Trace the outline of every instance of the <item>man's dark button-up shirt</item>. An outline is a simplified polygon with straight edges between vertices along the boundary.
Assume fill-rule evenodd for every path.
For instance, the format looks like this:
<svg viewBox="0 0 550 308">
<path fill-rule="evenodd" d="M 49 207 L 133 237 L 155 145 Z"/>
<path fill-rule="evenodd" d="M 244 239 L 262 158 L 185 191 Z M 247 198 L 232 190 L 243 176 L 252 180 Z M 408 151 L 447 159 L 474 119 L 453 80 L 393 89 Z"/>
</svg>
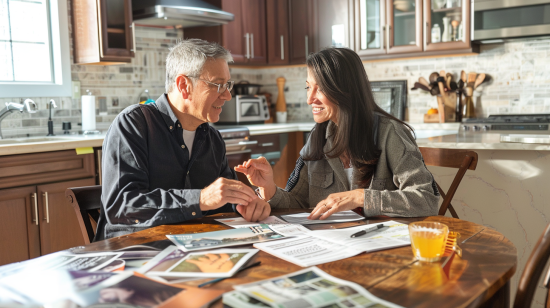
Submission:
<svg viewBox="0 0 550 308">
<path fill-rule="evenodd" d="M 132 105 L 121 112 L 110 126 L 103 143 L 102 170 L 102 209 L 97 231 L 96 240 L 122 235 L 159 225 L 177 223 L 215 213 L 234 211 L 232 205 L 228 204 L 214 211 L 202 212 L 199 205 L 201 189 L 205 188 L 218 178 L 237 179 L 235 172 L 229 168 L 226 156 L 225 144 L 219 132 L 206 123 L 197 128 L 193 144 L 191 158 L 183 137 L 183 129 L 171 108 L 165 93 L 154 104 L 140 105 Z"/>
</svg>

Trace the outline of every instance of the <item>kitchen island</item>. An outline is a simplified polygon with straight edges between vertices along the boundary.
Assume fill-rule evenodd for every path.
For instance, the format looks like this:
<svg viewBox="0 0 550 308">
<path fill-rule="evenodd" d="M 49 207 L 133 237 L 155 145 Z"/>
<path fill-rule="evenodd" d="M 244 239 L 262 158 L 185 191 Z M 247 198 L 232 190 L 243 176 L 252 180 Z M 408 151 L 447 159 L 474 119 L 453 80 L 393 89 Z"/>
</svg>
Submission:
<svg viewBox="0 0 550 308">
<path fill-rule="evenodd" d="M 550 222 L 550 189 L 548 189 L 548 180 L 550 173 L 550 144 L 505 143 L 500 141 L 500 134 L 484 133 L 480 134 L 470 133 L 461 133 L 450 135 L 418 139 L 418 146 L 427 147 L 474 150 L 478 155 L 478 163 L 475 171 L 468 170 L 461 183 L 453 199 L 452 204 L 461 219 L 480 224 L 497 230 L 514 243 L 518 253 L 518 264 L 517 273 L 512 280 L 512 299 L 515 292 L 518 281 L 532 250 L 545 228 Z M 428 168 L 444 190 L 448 189 L 456 173 L 456 169 L 429 166 Z M 544 303 L 544 294 L 537 294 L 536 300 L 540 303 Z"/>
</svg>

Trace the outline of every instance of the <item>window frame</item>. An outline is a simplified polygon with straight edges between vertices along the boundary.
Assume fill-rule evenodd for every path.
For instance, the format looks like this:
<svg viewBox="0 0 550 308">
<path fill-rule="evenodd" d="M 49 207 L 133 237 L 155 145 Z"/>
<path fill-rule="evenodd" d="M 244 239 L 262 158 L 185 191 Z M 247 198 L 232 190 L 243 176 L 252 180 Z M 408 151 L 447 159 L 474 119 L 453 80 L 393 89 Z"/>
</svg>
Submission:
<svg viewBox="0 0 550 308">
<path fill-rule="evenodd" d="M 64 97 L 71 96 L 71 57 L 70 53 L 68 13 L 67 0 L 48 0 L 50 13 L 49 17 L 51 42 L 52 80 L 50 83 L 26 81 L 0 82 L 0 97 Z"/>
</svg>

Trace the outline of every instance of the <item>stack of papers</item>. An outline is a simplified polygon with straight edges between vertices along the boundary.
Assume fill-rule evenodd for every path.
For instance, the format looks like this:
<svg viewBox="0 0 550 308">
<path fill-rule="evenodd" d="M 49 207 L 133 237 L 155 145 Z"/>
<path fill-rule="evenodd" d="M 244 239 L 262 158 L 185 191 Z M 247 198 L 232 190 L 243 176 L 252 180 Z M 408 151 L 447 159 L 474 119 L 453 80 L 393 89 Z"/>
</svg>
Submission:
<svg viewBox="0 0 550 308">
<path fill-rule="evenodd" d="M 325 220 L 310 220 L 306 218 L 311 214 L 309 213 L 303 213 L 284 215 L 280 216 L 288 223 L 305 225 L 313 224 L 336 223 L 355 221 L 364 220 L 364 217 L 352 211 L 344 211 L 333 214 Z"/>
</svg>

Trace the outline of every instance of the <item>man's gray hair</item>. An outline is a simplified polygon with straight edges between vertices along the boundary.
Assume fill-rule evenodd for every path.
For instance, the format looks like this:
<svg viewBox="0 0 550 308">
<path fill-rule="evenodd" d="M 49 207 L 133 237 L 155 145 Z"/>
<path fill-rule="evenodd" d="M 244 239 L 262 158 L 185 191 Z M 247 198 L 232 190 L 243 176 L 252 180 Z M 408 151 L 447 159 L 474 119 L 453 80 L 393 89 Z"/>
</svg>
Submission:
<svg viewBox="0 0 550 308">
<path fill-rule="evenodd" d="M 228 50 L 216 43 L 197 39 L 187 39 L 179 42 L 173 47 L 171 48 L 166 60 L 166 80 L 165 85 L 166 93 L 172 92 L 177 76 L 181 74 L 197 77 L 201 75 L 204 64 L 209 59 L 223 59 L 228 63 L 233 62 L 233 58 Z"/>
</svg>

